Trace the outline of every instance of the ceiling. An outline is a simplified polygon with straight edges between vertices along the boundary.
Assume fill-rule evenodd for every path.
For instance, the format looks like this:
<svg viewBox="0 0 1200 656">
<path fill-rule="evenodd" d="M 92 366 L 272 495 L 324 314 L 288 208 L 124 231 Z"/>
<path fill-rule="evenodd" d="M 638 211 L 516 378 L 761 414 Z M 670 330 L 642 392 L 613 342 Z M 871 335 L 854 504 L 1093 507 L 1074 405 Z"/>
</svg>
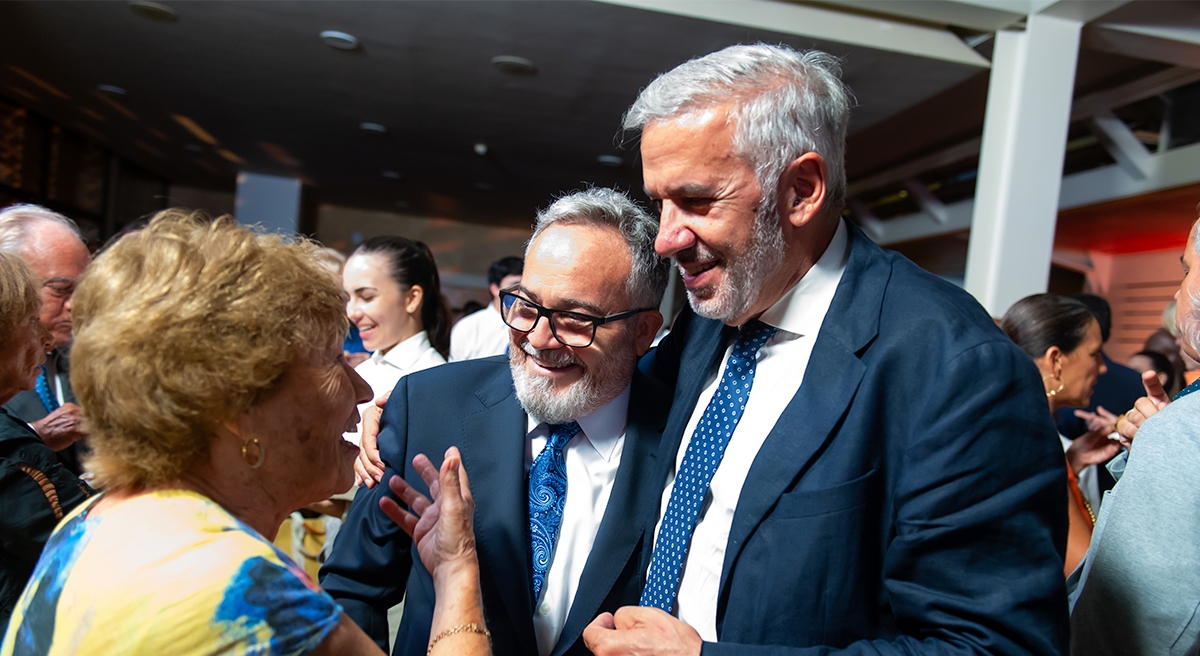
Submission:
<svg viewBox="0 0 1200 656">
<path fill-rule="evenodd" d="M 654 76 L 690 58 L 733 44 L 759 41 L 825 50 L 843 58 L 844 78 L 855 94 L 846 164 L 851 183 L 981 135 L 987 90 L 992 30 L 1015 27 L 1044 0 L 825 0 L 821 2 L 632 0 L 580 1 L 182 1 L 164 0 L 179 19 L 162 23 L 138 15 L 127 2 L 0 2 L 0 94 L 102 143 L 121 156 L 178 185 L 232 191 L 237 171 L 247 171 L 302 178 L 316 203 L 526 227 L 533 211 L 564 191 L 594 184 L 641 191 L 636 144 L 618 129 L 623 111 Z M 1109 2 L 1115 10 L 1085 31 L 1075 83 L 1076 98 L 1160 71 L 1191 51 L 1155 52 L 1152 31 L 1165 23 L 1200 24 L 1200 2 Z M 490 63 L 497 54 L 528 58 L 538 67 L 532 76 L 508 76 Z M 354 34 L 361 46 L 352 51 L 333 50 L 318 37 L 326 29 Z M 383 137 L 359 129 L 364 121 L 386 126 Z M 123 97 L 100 92 L 99 84 L 121 87 Z M 615 167 L 597 162 L 600 155 L 622 158 Z"/>
<path fill-rule="evenodd" d="M 180 185 L 232 190 L 237 170 L 302 177 L 320 203 L 428 214 L 488 223 L 527 223 L 533 210 L 563 191 L 593 183 L 640 190 L 635 150 L 618 130 L 623 111 L 654 76 L 686 60 L 732 44 L 761 41 L 824 49 L 844 58 L 845 79 L 858 99 L 850 130 L 861 133 L 907 109 L 986 75 L 986 67 L 605 3 L 513 1 L 457 2 L 166 2 L 180 16 L 176 22 L 157 22 L 135 14 L 125 2 L 0 2 L 0 94 L 108 145 L 114 152 Z M 537 64 L 535 76 L 507 76 L 490 63 L 497 54 L 524 57 Z M 317 37 L 324 30 L 339 30 L 357 36 L 362 46 L 350 52 L 331 49 Z M 364 121 L 387 126 L 382 138 L 359 130 Z M 623 164 L 610 168 L 596 161 L 601 155 L 621 156 Z M 128 93 L 116 97 L 97 91 L 98 85 L 116 85 Z M 187 120 L 202 130 L 199 137 L 184 126 Z M 475 144 L 486 144 L 486 155 L 476 154 Z"/>
</svg>

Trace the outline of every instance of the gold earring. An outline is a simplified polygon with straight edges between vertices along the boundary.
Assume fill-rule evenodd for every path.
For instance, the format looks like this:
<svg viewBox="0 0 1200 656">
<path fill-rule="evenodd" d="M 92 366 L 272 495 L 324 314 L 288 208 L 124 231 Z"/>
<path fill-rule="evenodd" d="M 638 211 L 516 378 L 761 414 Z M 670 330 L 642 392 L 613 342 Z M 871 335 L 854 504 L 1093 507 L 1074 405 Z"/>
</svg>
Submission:
<svg viewBox="0 0 1200 656">
<path fill-rule="evenodd" d="M 1046 391 L 1045 393 L 1047 397 L 1054 397 L 1055 395 L 1063 390 L 1065 384 L 1059 379 L 1060 384 L 1057 389 Z M 1058 379 L 1058 376 L 1052 374 L 1043 377 L 1041 382 L 1045 383 L 1047 379 L 1052 379 L 1050 378 Z"/>
<path fill-rule="evenodd" d="M 256 469 L 262 466 L 265 459 L 265 449 L 261 444 L 257 438 L 247 442 L 243 442 L 241 449 L 241 456 L 244 462 L 252 469 Z M 252 462 L 249 457 L 249 447 L 252 443 L 258 452 L 257 459 Z"/>
</svg>

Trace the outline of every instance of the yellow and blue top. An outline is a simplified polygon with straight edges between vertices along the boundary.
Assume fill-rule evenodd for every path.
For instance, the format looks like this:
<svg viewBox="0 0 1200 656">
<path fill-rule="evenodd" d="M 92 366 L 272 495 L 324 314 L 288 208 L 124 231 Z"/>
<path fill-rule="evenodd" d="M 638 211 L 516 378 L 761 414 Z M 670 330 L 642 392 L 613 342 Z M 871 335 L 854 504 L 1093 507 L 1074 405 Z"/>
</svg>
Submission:
<svg viewBox="0 0 1200 656">
<path fill-rule="evenodd" d="M 270 542 L 208 498 L 189 491 L 171 490 L 144 494 L 96 512 L 89 512 L 95 498 L 68 515 L 53 533 L 16 608 L 0 646 L 0 656 L 122 655 L 305 654 L 313 651 L 339 621 L 342 609 L 308 577 L 304 570 Z"/>
</svg>

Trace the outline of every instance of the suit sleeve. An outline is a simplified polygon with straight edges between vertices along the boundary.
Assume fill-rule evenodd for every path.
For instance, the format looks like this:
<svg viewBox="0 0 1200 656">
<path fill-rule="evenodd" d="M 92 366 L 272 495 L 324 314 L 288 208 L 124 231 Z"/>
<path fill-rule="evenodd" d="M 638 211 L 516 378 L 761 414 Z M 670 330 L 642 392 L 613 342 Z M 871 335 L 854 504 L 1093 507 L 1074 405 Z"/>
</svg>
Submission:
<svg viewBox="0 0 1200 656">
<path fill-rule="evenodd" d="M 893 529 L 885 538 L 882 567 L 884 593 L 899 635 L 890 640 L 863 640 L 840 647 L 793 647 L 705 643 L 702 654 L 852 655 L 886 654 L 1062 654 L 1068 649 L 1068 621 L 1063 566 L 1067 526 L 1067 496 L 1065 463 L 1036 374 L 1028 359 L 1008 343 L 984 342 L 928 367 L 933 373 L 924 380 L 895 381 L 918 387 L 922 403 L 883 420 L 891 427 L 908 425 L 908 438 L 890 440 L 884 514 L 891 517 Z"/>
<path fill-rule="evenodd" d="M 0 487 L 5 511 L 0 514 L 0 549 L 7 557 L 24 563 L 31 571 L 58 521 L 90 496 L 92 490 L 77 477 L 58 462 L 54 451 L 30 435 L 29 439 L 13 438 L 5 441 L 5 451 L 0 458 Z"/>
<path fill-rule="evenodd" d="M 408 393 L 406 376 L 397 384 L 382 415 L 378 443 L 381 457 L 386 465 L 382 484 L 370 489 L 360 487 L 337 536 L 329 558 L 320 570 L 320 584 L 345 609 L 345 612 L 387 653 L 389 637 L 387 610 L 404 599 L 406 583 L 412 563 L 410 538 L 379 509 L 379 499 L 385 495 L 393 496 L 386 482 L 395 474 L 403 474 L 407 457 Z"/>
</svg>

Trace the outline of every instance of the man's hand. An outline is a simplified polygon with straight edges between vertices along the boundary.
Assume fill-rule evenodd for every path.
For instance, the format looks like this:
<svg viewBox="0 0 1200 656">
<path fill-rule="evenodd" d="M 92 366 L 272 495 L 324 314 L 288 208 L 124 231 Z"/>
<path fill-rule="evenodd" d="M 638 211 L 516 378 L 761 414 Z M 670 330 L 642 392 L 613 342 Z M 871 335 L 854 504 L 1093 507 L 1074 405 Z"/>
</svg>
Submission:
<svg viewBox="0 0 1200 656">
<path fill-rule="evenodd" d="M 68 402 L 49 414 L 44 418 L 30 423 L 33 428 L 47 445 L 54 451 L 60 451 L 88 436 L 82 425 L 83 418 L 81 409 L 76 403 Z"/>
<path fill-rule="evenodd" d="M 1118 434 L 1122 437 L 1121 442 L 1126 448 L 1130 448 L 1137 431 L 1144 421 L 1158 412 L 1170 403 L 1170 399 L 1158 379 L 1156 371 L 1150 370 L 1142 374 L 1143 385 L 1148 395 L 1138 399 L 1134 407 L 1123 416 L 1117 425 Z"/>
<path fill-rule="evenodd" d="M 700 654 L 703 642 L 696 630 L 680 620 L 657 608 L 627 606 L 617 610 L 616 614 L 604 613 L 597 617 L 582 633 L 586 647 L 597 656 L 647 655 L 664 656 L 696 656 Z"/>
<path fill-rule="evenodd" d="M 376 400 L 373 406 L 368 406 L 363 412 L 360 451 L 354 466 L 357 480 L 369 489 L 381 482 L 384 473 L 385 463 L 381 460 L 377 440 L 381 415 L 384 407 L 390 397 L 390 390 Z"/>
</svg>

